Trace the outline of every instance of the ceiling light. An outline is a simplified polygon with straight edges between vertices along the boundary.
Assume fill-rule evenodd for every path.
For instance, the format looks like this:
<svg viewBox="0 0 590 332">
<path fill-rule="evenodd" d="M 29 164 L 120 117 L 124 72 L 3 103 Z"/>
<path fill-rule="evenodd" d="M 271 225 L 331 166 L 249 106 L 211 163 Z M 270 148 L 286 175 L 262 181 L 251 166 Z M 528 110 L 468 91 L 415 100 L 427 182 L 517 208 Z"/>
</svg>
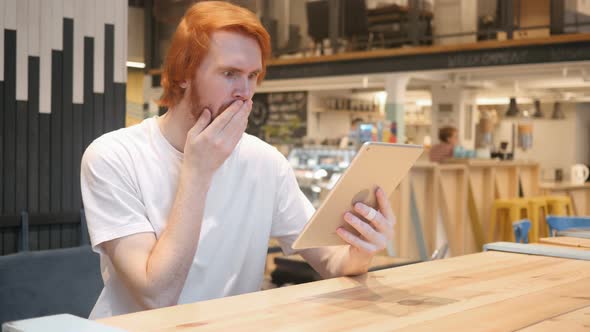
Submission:
<svg viewBox="0 0 590 332">
<path fill-rule="evenodd" d="M 126 65 L 127 67 L 143 69 L 145 68 L 145 63 L 140 62 L 128 61 L 127 60 Z"/>
<path fill-rule="evenodd" d="M 422 107 L 427 106 L 432 106 L 432 100 L 426 99 L 419 99 L 415 101 L 416 106 Z"/>
<path fill-rule="evenodd" d="M 381 105 L 385 105 L 386 100 L 387 96 L 387 93 L 384 91 L 380 91 L 375 94 L 375 96 L 377 103 Z"/>
<path fill-rule="evenodd" d="M 509 106 L 505 114 L 505 117 L 517 117 L 521 114 L 516 102 L 516 98 L 515 97 L 511 97 Z"/>
<path fill-rule="evenodd" d="M 481 98 L 477 98 L 476 100 L 476 104 L 479 105 L 504 105 L 508 104 L 508 99 L 506 98 L 487 98 L 483 97 Z"/>
<path fill-rule="evenodd" d="M 565 115 L 561 109 L 561 103 L 559 102 L 555 102 L 554 105 L 554 109 L 552 115 L 552 119 L 565 119 Z"/>
<path fill-rule="evenodd" d="M 534 118 L 543 118 L 544 116 L 543 111 L 542 113 L 541 107 L 540 100 L 536 99 L 534 102 L 534 105 L 535 111 L 533 115 Z"/>
</svg>

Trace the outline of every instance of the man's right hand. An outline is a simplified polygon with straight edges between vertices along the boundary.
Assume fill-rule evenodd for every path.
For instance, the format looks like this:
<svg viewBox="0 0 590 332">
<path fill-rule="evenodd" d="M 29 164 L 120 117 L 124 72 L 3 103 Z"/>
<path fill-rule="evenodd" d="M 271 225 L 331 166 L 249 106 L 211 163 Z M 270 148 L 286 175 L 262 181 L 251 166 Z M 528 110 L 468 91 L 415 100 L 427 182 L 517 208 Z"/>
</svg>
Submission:
<svg viewBox="0 0 590 332">
<path fill-rule="evenodd" d="M 248 100 L 244 101 L 240 100 L 236 100 L 230 106 L 211 122 L 211 111 L 206 109 L 202 112 L 197 121 L 188 133 L 184 149 L 184 159 L 183 168 L 202 176 L 212 177 L 214 173 L 230 155 L 239 141 L 246 129 L 249 115 L 252 108 L 252 101 Z"/>
</svg>

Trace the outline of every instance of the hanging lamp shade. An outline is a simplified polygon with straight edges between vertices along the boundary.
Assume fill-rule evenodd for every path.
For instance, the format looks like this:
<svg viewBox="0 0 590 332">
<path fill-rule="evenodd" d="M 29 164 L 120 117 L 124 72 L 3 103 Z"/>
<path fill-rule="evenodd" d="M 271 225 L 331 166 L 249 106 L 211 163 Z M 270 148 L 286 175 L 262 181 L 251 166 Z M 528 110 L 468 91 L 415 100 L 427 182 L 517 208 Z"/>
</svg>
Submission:
<svg viewBox="0 0 590 332">
<path fill-rule="evenodd" d="M 516 117 L 520 116 L 521 113 L 517 105 L 515 97 L 511 97 L 509 106 L 505 114 L 506 117 Z"/>
<path fill-rule="evenodd" d="M 544 114 L 541 109 L 541 105 L 540 100 L 538 100 L 538 99 L 534 101 L 534 105 L 535 111 L 533 115 L 534 118 L 543 118 L 544 116 Z"/>
<path fill-rule="evenodd" d="M 554 104 L 554 107 L 552 115 L 552 119 L 565 119 L 565 115 L 562 110 L 561 107 L 561 103 L 556 101 Z"/>
</svg>

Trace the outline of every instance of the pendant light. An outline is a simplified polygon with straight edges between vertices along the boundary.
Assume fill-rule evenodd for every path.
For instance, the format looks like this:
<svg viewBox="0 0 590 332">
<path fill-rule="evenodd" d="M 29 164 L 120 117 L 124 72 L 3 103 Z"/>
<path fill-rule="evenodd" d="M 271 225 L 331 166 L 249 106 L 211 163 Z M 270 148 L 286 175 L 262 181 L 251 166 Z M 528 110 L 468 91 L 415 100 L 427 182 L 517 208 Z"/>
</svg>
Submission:
<svg viewBox="0 0 590 332">
<path fill-rule="evenodd" d="M 541 100 L 537 99 L 534 101 L 534 105 L 535 111 L 533 115 L 534 118 L 542 118 L 544 117 L 544 113 L 542 112 L 541 107 L 540 101 Z"/>
<path fill-rule="evenodd" d="M 561 109 L 561 103 L 557 101 L 554 104 L 554 109 L 552 115 L 552 119 L 565 119 L 565 115 Z"/>
<path fill-rule="evenodd" d="M 505 117 L 517 117 L 521 114 L 516 102 L 516 98 L 515 97 L 511 97 L 509 106 L 506 112 L 505 113 Z"/>
</svg>

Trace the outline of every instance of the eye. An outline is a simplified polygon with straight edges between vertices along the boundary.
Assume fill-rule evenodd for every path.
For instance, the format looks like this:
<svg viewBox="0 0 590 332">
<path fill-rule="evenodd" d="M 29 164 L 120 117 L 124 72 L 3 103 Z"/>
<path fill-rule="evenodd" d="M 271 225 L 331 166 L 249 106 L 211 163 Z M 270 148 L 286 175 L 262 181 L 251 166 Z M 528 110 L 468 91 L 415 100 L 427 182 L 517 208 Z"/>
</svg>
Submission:
<svg viewBox="0 0 590 332">
<path fill-rule="evenodd" d="M 252 73 L 249 75 L 249 79 L 256 79 L 259 75 L 259 73 L 255 72 L 257 73 Z"/>
<path fill-rule="evenodd" d="M 234 71 L 225 71 L 224 70 L 223 75 L 228 78 L 232 78 L 236 76 L 236 72 Z"/>
</svg>

